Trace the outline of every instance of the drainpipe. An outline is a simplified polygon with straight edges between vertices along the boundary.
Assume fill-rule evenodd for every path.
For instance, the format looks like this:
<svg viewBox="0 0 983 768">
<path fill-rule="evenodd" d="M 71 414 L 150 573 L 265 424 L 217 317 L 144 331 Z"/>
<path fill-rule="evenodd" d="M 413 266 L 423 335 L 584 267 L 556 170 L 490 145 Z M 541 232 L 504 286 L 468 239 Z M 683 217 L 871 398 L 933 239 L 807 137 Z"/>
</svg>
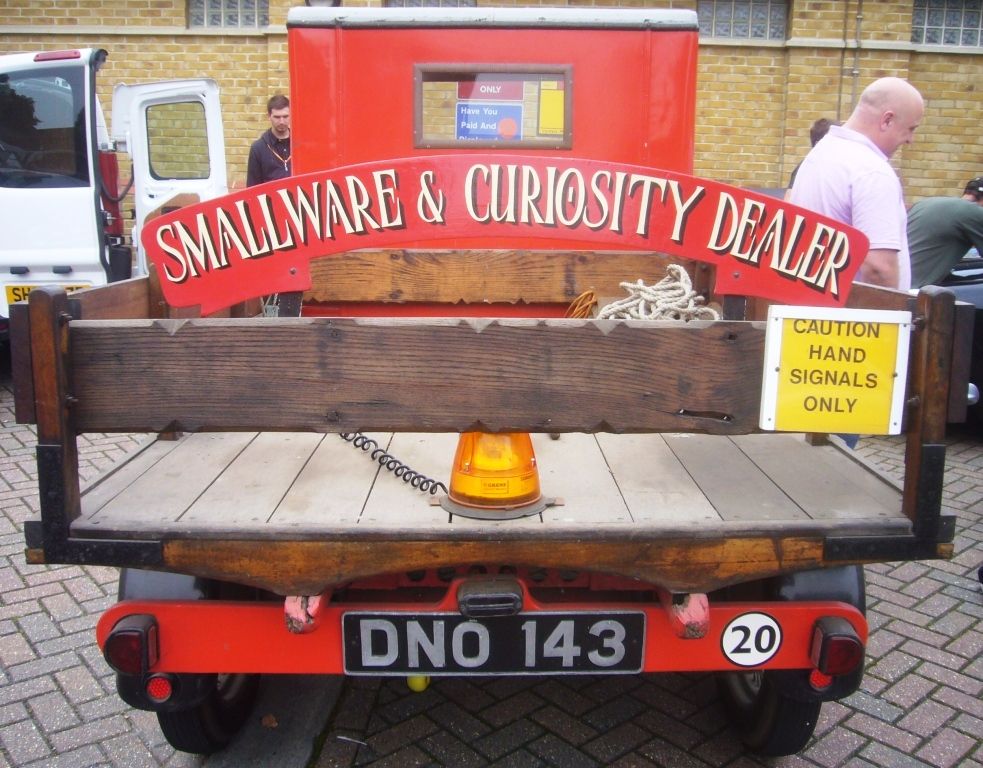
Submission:
<svg viewBox="0 0 983 768">
<path fill-rule="evenodd" d="M 862 32 L 863 8 L 863 0 L 858 0 L 854 36 L 853 64 L 850 70 L 851 84 L 851 98 L 849 109 L 850 113 L 856 103 L 859 78 L 860 73 L 859 66 L 859 55 Z M 845 2 L 842 29 L 843 45 L 841 59 L 841 73 L 845 71 L 848 43 L 849 13 L 850 2 Z M 843 78 L 842 73 L 838 85 L 836 122 L 843 123 Z"/>
<path fill-rule="evenodd" d="M 852 78 L 851 101 L 851 111 L 855 105 L 857 100 L 857 91 L 860 73 L 859 66 L 859 54 L 862 35 L 863 9 L 863 0 L 858 0 L 855 29 L 854 50 L 854 61 L 851 73 Z"/>
<path fill-rule="evenodd" d="M 849 2 L 843 2 L 842 40 L 840 74 L 838 81 L 838 89 L 836 107 L 836 123 L 842 123 L 842 106 L 844 75 L 846 66 L 847 40 L 849 12 Z"/>
</svg>

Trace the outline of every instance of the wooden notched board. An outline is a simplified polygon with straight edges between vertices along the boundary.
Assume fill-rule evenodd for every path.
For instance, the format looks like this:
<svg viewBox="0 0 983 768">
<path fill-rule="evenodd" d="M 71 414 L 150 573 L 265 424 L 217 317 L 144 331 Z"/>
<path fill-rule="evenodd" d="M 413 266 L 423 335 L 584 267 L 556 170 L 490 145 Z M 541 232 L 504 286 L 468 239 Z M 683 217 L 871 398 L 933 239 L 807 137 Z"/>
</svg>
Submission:
<svg viewBox="0 0 983 768">
<path fill-rule="evenodd" d="M 261 425 L 269 429 L 341 431 L 392 429 L 410 431 L 459 431 L 482 428 L 492 431 L 690 431 L 737 434 L 757 428 L 764 332 L 758 323 L 585 320 L 333 319 L 234 320 L 80 321 L 71 324 L 76 426 L 85 431 L 248 429 Z"/>
</svg>

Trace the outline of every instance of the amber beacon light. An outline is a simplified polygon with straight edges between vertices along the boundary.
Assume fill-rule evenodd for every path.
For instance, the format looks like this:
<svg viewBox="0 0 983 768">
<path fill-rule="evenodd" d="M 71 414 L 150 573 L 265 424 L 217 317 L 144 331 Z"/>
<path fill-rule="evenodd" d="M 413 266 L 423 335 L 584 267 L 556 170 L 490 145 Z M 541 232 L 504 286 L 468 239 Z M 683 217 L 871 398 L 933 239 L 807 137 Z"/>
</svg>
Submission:
<svg viewBox="0 0 983 768">
<path fill-rule="evenodd" d="M 530 435 L 526 433 L 503 433 L 465 432 L 460 437 L 453 464 L 448 495 L 442 505 L 452 513 L 483 519 L 509 519 L 539 513 L 546 505 L 541 492 L 538 469 Z"/>
</svg>

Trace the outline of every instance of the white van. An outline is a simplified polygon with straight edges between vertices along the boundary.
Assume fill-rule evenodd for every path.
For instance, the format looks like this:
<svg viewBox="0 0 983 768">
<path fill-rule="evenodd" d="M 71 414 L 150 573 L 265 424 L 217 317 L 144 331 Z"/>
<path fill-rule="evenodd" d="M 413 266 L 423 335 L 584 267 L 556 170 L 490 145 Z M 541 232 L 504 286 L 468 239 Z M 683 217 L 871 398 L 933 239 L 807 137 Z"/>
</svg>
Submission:
<svg viewBox="0 0 983 768">
<path fill-rule="evenodd" d="M 225 155 L 217 84 L 205 79 L 116 87 L 113 102 L 113 132 L 110 136 L 96 93 L 95 79 L 108 54 L 102 48 L 0 55 L 0 322 L 0 338 L 7 338 L 10 304 L 24 299 L 36 286 L 58 284 L 71 291 L 146 273 L 146 259 L 129 244 L 139 242 L 139 229 L 146 217 L 192 202 L 227 193 Z M 133 188 L 134 223 L 129 237 L 124 229 L 120 202 Z M 131 182 L 121 186 L 117 150 L 130 152 Z"/>
</svg>

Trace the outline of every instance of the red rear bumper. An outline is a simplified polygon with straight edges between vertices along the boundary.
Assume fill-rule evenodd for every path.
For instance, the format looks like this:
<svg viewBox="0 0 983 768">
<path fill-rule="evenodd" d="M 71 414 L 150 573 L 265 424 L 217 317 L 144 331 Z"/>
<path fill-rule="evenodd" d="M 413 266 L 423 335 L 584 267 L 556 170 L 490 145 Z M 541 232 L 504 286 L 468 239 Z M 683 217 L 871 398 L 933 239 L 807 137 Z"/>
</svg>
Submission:
<svg viewBox="0 0 983 768">
<path fill-rule="evenodd" d="M 98 624 L 97 637 L 101 649 L 116 623 L 129 614 L 152 614 L 158 624 L 159 650 L 157 661 L 149 672 L 197 673 L 212 672 L 235 673 L 342 674 L 346 671 L 342 615 L 361 612 L 433 618 L 438 613 L 460 624 L 460 614 L 452 590 L 440 603 L 384 603 L 336 604 L 325 600 L 313 630 L 298 634 L 288 630 L 282 603 L 202 601 L 124 601 L 107 610 Z M 590 618 L 611 612 L 644 614 L 644 636 L 641 640 L 641 672 L 739 671 L 743 669 L 812 669 L 811 649 L 816 622 L 823 617 L 842 617 L 853 627 L 861 643 L 866 644 L 868 627 L 863 616 L 855 607 L 839 602 L 724 602 L 709 605 L 708 631 L 702 639 L 683 638 L 672 624 L 670 612 L 659 603 L 572 603 L 544 604 L 526 594 L 521 617 L 533 617 L 536 613 L 573 614 Z M 424 669 L 425 674 L 462 674 L 461 670 Z M 559 670 L 534 667 L 523 673 L 555 674 Z M 375 674 L 407 674 L 407 670 L 380 668 Z M 490 674 L 479 664 L 467 671 L 471 674 Z M 605 669 L 584 669 L 578 664 L 576 671 L 604 673 Z"/>
</svg>

